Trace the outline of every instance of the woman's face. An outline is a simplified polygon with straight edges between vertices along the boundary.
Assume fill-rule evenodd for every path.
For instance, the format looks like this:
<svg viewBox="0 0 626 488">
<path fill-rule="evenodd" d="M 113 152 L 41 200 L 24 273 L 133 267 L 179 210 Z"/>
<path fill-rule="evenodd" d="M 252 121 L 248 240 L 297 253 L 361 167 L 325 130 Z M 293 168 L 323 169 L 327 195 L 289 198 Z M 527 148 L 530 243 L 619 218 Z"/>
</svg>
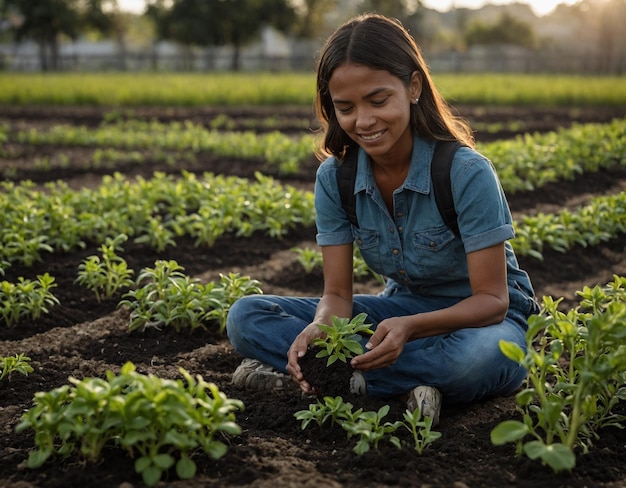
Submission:
<svg viewBox="0 0 626 488">
<path fill-rule="evenodd" d="M 399 78 L 384 70 L 375 70 L 360 64 L 346 63 L 335 69 L 329 81 L 329 90 L 338 122 L 347 135 L 360 145 L 374 161 L 380 164 L 391 163 L 405 163 L 411 152 L 413 141 L 413 135 L 410 125 L 410 111 L 411 105 L 419 95 L 421 90 L 420 78 L 416 71 L 413 75 L 411 84 L 408 88 Z"/>
</svg>

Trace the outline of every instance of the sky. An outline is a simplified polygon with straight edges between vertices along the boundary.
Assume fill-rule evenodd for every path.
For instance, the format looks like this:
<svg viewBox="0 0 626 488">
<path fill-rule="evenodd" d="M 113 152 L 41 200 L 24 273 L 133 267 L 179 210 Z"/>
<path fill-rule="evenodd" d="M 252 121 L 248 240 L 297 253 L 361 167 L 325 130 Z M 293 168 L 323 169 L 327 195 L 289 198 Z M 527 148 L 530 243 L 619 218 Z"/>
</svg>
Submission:
<svg viewBox="0 0 626 488">
<path fill-rule="evenodd" d="M 502 5 L 512 3 L 521 3 L 529 5 L 536 15 L 541 16 L 551 13 L 559 4 L 565 4 L 572 5 L 579 0 L 488 0 L 422 0 L 422 4 L 426 7 L 441 11 L 445 11 L 450 10 L 453 6 L 466 8 L 477 9 L 488 3 Z"/>
<path fill-rule="evenodd" d="M 536 15 L 541 16 L 545 15 L 553 11 L 558 4 L 574 4 L 579 0 L 422 0 L 423 6 L 443 12 L 449 10 L 453 7 L 477 9 L 488 3 L 495 4 L 505 4 L 517 2 L 529 4 Z M 144 0 L 117 0 L 122 9 L 139 13 L 143 12 Z"/>
</svg>

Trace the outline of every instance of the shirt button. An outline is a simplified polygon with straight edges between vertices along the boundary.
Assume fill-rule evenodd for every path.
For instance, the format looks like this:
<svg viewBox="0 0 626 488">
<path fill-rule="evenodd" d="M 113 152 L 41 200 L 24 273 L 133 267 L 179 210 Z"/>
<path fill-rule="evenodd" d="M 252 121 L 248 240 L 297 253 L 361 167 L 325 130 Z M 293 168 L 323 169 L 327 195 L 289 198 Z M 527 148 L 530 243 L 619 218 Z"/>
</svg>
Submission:
<svg viewBox="0 0 626 488">
<path fill-rule="evenodd" d="M 431 241 L 429 245 L 431 247 L 429 248 L 434 248 L 436 244 L 434 243 L 436 242 Z"/>
<path fill-rule="evenodd" d="M 397 218 L 398 216 L 399 218 L 403 216 L 403 212 L 398 212 L 397 214 Z"/>
<path fill-rule="evenodd" d="M 403 231 L 403 227 L 401 226 L 399 227 L 398 228 L 398 232 L 402 232 Z"/>
<path fill-rule="evenodd" d="M 362 245 L 363 241 L 362 243 L 362 239 L 358 239 L 357 242 L 359 245 Z"/>
<path fill-rule="evenodd" d="M 398 271 L 400 273 L 398 274 L 405 275 L 406 273 L 406 271 L 402 269 Z"/>
<path fill-rule="evenodd" d="M 401 252 L 397 249 L 394 249 L 393 252 L 394 255 L 397 255 Z"/>
</svg>

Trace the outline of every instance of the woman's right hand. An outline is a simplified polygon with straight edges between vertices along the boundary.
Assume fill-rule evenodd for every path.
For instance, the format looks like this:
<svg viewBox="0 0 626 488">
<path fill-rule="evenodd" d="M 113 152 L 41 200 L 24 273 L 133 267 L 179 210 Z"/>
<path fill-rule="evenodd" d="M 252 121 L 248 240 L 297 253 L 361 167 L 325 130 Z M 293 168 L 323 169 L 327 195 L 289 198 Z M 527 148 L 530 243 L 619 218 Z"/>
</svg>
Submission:
<svg viewBox="0 0 626 488">
<path fill-rule="evenodd" d="M 311 345 L 315 339 L 323 336 L 323 332 L 319 328 L 316 323 L 311 323 L 295 338 L 290 347 L 287 354 L 288 360 L 287 371 L 291 376 L 293 381 L 296 382 L 304 393 L 310 395 L 315 392 L 305 379 L 299 364 L 298 360 L 304 356 L 307 352 L 309 345 Z"/>
</svg>

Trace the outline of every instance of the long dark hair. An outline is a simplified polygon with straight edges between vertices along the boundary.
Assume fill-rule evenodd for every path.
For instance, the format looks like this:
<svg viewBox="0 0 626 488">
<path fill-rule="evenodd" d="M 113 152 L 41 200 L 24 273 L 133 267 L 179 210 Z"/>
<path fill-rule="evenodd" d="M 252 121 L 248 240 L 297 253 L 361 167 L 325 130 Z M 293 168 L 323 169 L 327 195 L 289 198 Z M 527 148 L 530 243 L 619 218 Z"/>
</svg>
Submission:
<svg viewBox="0 0 626 488">
<path fill-rule="evenodd" d="M 416 71 L 421 75 L 422 89 L 418 104 L 411 104 L 411 127 L 416 133 L 425 138 L 435 140 L 451 140 L 456 139 L 470 147 L 474 146 L 473 134 L 468 124 L 462 119 L 454 115 L 451 109 L 440 94 L 433 83 L 419 48 L 410 34 L 399 22 L 377 14 L 365 14 L 353 18 L 342 25 L 327 39 L 320 56 L 317 69 L 317 90 L 315 102 L 315 109 L 323 131 L 323 141 L 318 149 L 318 156 L 321 160 L 331 154 L 342 159 L 346 150 L 357 145 L 339 126 L 328 87 L 329 81 L 335 69 L 348 62 L 363 65 L 376 70 L 385 70 L 397 77 L 408 87 L 410 83 L 412 74 Z"/>
</svg>

